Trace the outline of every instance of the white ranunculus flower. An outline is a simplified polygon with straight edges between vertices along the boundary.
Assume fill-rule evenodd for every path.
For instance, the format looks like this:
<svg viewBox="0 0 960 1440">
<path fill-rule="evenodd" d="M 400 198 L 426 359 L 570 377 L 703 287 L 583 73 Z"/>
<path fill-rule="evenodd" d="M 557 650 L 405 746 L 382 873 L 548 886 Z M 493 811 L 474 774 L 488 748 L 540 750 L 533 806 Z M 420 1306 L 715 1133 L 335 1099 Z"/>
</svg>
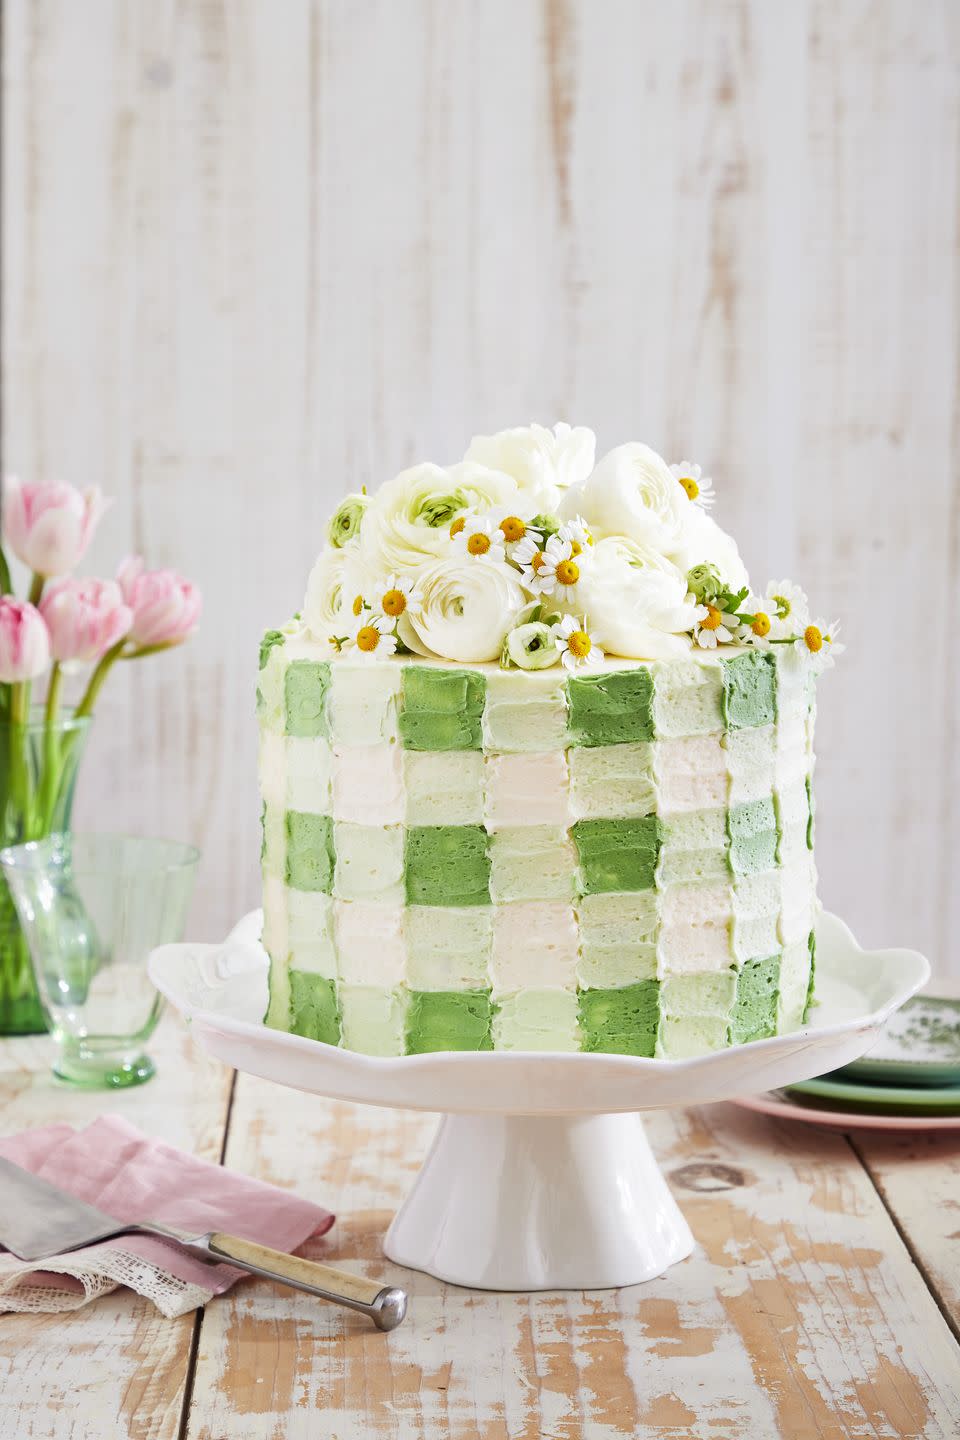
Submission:
<svg viewBox="0 0 960 1440">
<path fill-rule="evenodd" d="M 466 453 L 465 459 L 511 475 L 523 495 L 532 501 L 531 513 L 555 513 L 563 495 L 569 487 L 578 483 L 588 476 L 594 465 L 596 441 L 594 433 L 588 428 L 559 423 L 552 430 L 536 424 L 508 429 L 493 435 L 474 437 Z"/>
<path fill-rule="evenodd" d="M 398 573 L 443 555 L 449 548 L 451 522 L 460 514 L 500 507 L 512 512 L 518 508 L 519 499 L 516 484 L 508 475 L 475 464 L 462 462 L 447 468 L 427 463 L 410 468 L 380 486 L 364 516 L 360 539 L 362 554 L 366 566 L 375 573 Z"/>
<path fill-rule="evenodd" d="M 685 575 L 659 552 L 629 537 L 610 536 L 596 542 L 591 564 L 578 585 L 578 606 L 585 613 L 591 634 L 607 653 L 638 660 L 669 659 L 691 653 L 688 633 L 697 618 L 697 606 L 688 603 Z"/>
<path fill-rule="evenodd" d="M 745 586 L 750 587 L 749 577 L 734 540 L 699 506 L 685 501 L 684 525 L 679 544 L 666 552 L 684 574 L 696 564 L 707 563 L 715 565 L 727 586 L 736 591 Z"/>
<path fill-rule="evenodd" d="M 680 546 L 686 512 L 691 509 L 690 502 L 662 457 L 643 443 L 629 442 L 610 451 L 583 482 L 566 493 L 559 515 L 566 519 L 581 513 L 596 538 L 614 535 L 627 536 L 664 554 L 669 554 Z"/>
<path fill-rule="evenodd" d="M 415 652 L 465 663 L 493 660 L 499 657 L 506 634 L 517 625 L 525 609 L 529 612 L 529 604 L 516 571 L 505 563 L 463 555 L 456 555 L 434 561 L 420 570 L 417 581 L 419 608 L 416 614 L 403 614 L 400 623 L 400 638 Z"/>
<path fill-rule="evenodd" d="M 334 635 L 346 634 L 345 626 L 352 617 L 351 608 L 356 595 L 363 594 L 365 577 L 358 544 L 354 542 L 340 548 L 327 548 L 321 552 L 310 573 L 302 613 L 304 626 L 317 641 L 327 641 Z"/>
</svg>

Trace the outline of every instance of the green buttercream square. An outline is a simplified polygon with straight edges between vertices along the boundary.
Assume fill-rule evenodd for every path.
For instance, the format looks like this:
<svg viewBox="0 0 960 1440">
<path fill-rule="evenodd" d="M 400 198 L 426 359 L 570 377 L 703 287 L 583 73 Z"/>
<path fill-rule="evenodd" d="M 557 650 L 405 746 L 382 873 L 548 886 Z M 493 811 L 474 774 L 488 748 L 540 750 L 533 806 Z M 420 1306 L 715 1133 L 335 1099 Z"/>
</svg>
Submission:
<svg viewBox="0 0 960 1440">
<path fill-rule="evenodd" d="M 485 682 L 482 673 L 411 665 L 404 668 L 399 715 L 399 732 L 404 748 L 425 751 L 479 750 L 483 747 L 481 722 L 485 700 Z"/>
<path fill-rule="evenodd" d="M 406 1053 L 413 1054 L 440 1051 L 487 1051 L 493 1048 L 491 1033 L 493 1010 L 489 990 L 466 990 L 462 991 L 414 991 L 410 994 L 406 1027 Z"/>
<path fill-rule="evenodd" d="M 290 1029 L 292 1033 L 333 1045 L 338 1045 L 341 1037 L 341 1026 L 335 981 L 316 974 L 291 969 L 289 973 L 290 995 Z"/>
<path fill-rule="evenodd" d="M 741 969 L 737 978 L 736 1000 L 731 1015 L 731 1042 L 737 1044 L 773 1036 L 776 1032 L 780 974 L 780 955 L 748 961 Z"/>
<path fill-rule="evenodd" d="M 773 797 L 764 797 L 732 808 L 727 815 L 727 830 L 730 840 L 728 856 L 731 869 L 738 875 L 758 874 L 774 868 L 777 863 L 777 851 L 779 834 Z"/>
<path fill-rule="evenodd" d="M 287 666 L 284 677 L 285 725 L 286 733 L 292 736 L 329 738 L 326 710 L 326 697 L 330 682 L 330 663 L 296 659 Z"/>
<path fill-rule="evenodd" d="M 816 932 L 812 930 L 808 937 L 808 946 L 810 954 L 810 968 L 807 992 L 803 1016 L 804 1024 L 807 1021 L 811 1007 L 814 1001 L 815 989 L 816 943 Z"/>
<path fill-rule="evenodd" d="M 490 868 L 487 833 L 482 826 L 425 826 L 408 828 L 405 833 L 405 879 L 407 904 L 449 906 L 486 905 L 490 903 L 489 884 Z"/>
<path fill-rule="evenodd" d="M 331 817 L 304 812 L 288 811 L 286 815 L 286 853 L 285 874 L 287 883 L 294 889 L 330 893 L 332 889 L 335 859 L 333 836 L 333 822 Z"/>
<path fill-rule="evenodd" d="M 578 1016 L 583 1039 L 581 1047 L 584 1051 L 653 1057 L 655 1050 L 659 1018 L 659 982 L 655 979 L 648 979 L 622 988 L 584 990 L 579 993 Z"/>
<path fill-rule="evenodd" d="M 774 722 L 777 714 L 776 693 L 777 680 L 776 659 L 772 653 L 754 649 L 725 661 L 723 671 L 723 714 L 726 728 L 733 729 L 765 726 Z"/>
<path fill-rule="evenodd" d="M 572 834 L 579 854 L 581 890 L 583 894 L 640 891 L 654 889 L 656 869 L 662 835 L 661 823 L 655 815 L 636 818 L 580 820 L 572 827 Z"/>
<path fill-rule="evenodd" d="M 573 744 L 588 747 L 654 740 L 653 702 L 654 682 L 650 670 L 644 667 L 639 668 L 586 677 L 572 677 L 568 680 L 569 726 Z"/>
</svg>

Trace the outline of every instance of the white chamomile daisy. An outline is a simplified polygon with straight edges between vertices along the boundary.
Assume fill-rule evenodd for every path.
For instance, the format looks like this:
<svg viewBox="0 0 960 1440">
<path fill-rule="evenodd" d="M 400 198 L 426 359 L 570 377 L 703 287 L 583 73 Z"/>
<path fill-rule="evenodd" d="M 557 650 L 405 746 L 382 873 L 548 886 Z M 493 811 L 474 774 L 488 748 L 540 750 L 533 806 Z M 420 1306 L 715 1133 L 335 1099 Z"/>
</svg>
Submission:
<svg viewBox="0 0 960 1440">
<path fill-rule="evenodd" d="M 808 600 L 801 588 L 787 579 L 768 583 L 761 606 L 771 619 L 771 634 L 774 639 L 786 638 L 802 632 L 809 622 L 810 617 Z"/>
<path fill-rule="evenodd" d="M 833 665 L 835 657 L 846 648 L 836 640 L 840 627 L 836 622 L 828 625 L 824 620 L 817 620 L 806 625 L 800 637 L 792 648 L 800 661 L 806 665 L 816 674 L 822 673 Z"/>
<path fill-rule="evenodd" d="M 586 667 L 595 667 L 601 664 L 603 659 L 603 651 L 587 630 L 585 619 L 577 619 L 571 615 L 565 615 L 554 629 L 554 633 L 562 665 L 571 670 Z"/>
<path fill-rule="evenodd" d="M 717 606 L 707 602 L 701 609 L 705 612 L 696 622 L 693 629 L 694 640 L 701 649 L 714 649 L 720 644 L 729 644 L 735 640 L 740 624 L 737 616 L 720 610 Z"/>
<path fill-rule="evenodd" d="M 771 642 L 771 635 L 776 620 L 763 607 L 763 602 L 755 597 L 749 597 L 742 607 L 745 612 L 754 616 L 753 621 L 739 626 L 735 636 L 740 643 L 762 649 L 769 649 Z"/>
<path fill-rule="evenodd" d="M 396 652 L 397 640 L 393 630 L 395 622 L 391 617 L 371 611 L 359 617 L 361 622 L 352 637 L 353 643 L 352 649 L 365 660 L 379 660 L 388 658 Z"/>
<path fill-rule="evenodd" d="M 576 588 L 583 570 L 588 563 L 587 552 L 583 551 L 574 556 L 572 540 L 560 540 L 559 535 L 550 537 L 544 550 L 537 574 L 540 584 L 540 592 L 553 596 L 558 600 L 568 603 L 574 603 L 576 599 Z"/>
<path fill-rule="evenodd" d="M 511 556 L 515 556 L 517 546 L 525 541 L 529 541 L 535 546 L 539 546 L 542 541 L 542 532 L 532 527 L 529 522 L 512 513 L 505 513 L 497 520 L 497 527 L 501 533 Z"/>
<path fill-rule="evenodd" d="M 715 496 L 711 479 L 703 475 L 701 466 L 688 461 L 683 461 L 670 466 L 671 473 L 684 490 L 690 501 L 698 504 L 706 509 L 713 504 Z"/>
<path fill-rule="evenodd" d="M 573 557 L 575 558 L 587 551 L 587 547 L 593 546 L 594 542 L 593 537 L 582 516 L 577 515 L 561 525 L 557 533 L 558 537 L 561 541 L 570 541 Z"/>
<path fill-rule="evenodd" d="M 459 552 L 479 559 L 485 557 L 490 559 L 503 561 L 505 557 L 505 538 L 501 529 L 487 516 L 468 516 L 463 518 L 463 525 L 456 529 L 458 522 L 454 522 L 451 528 L 454 549 Z"/>
<path fill-rule="evenodd" d="M 521 568 L 523 584 L 534 594 L 551 593 L 555 581 L 554 572 L 545 573 L 545 553 L 531 531 L 512 548 L 511 559 Z"/>
<path fill-rule="evenodd" d="M 373 608 L 379 613 L 396 622 L 402 614 L 417 615 L 420 599 L 414 579 L 394 574 L 384 579 L 375 591 L 376 603 Z"/>
</svg>

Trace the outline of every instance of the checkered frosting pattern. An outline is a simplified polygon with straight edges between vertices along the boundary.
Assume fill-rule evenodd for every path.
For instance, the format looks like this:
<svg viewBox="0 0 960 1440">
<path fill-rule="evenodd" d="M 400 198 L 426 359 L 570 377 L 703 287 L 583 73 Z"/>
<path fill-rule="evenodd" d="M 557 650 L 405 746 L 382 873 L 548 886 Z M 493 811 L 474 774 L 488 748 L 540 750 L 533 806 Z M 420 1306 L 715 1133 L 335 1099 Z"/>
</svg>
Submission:
<svg viewBox="0 0 960 1440">
<path fill-rule="evenodd" d="M 554 669 L 533 672 L 395 659 L 385 662 L 333 659 L 304 639 L 291 637 L 264 650 L 258 694 L 263 821 L 264 941 L 271 960 L 268 1025 L 382 1056 L 443 1049 L 589 1050 L 672 1057 L 702 1053 L 800 1025 L 812 992 L 816 878 L 812 848 L 813 698 L 811 678 L 772 649 L 651 663 L 611 662 L 585 676 Z"/>
</svg>

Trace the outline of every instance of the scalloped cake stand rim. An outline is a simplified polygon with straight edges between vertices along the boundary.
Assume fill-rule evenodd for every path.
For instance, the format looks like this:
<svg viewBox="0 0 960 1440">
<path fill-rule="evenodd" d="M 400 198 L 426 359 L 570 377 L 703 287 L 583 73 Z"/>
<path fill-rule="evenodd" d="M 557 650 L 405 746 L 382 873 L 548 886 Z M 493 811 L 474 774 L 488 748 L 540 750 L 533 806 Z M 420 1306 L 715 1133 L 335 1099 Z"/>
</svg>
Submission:
<svg viewBox="0 0 960 1440">
<path fill-rule="evenodd" d="M 863 952 L 838 917 L 822 913 L 818 922 L 818 971 L 824 996 L 811 1025 L 800 1031 L 691 1059 L 672 1061 L 583 1053 L 442 1053 L 391 1059 L 365 1056 L 270 1029 L 258 1019 L 265 1007 L 267 959 L 259 943 L 260 917 L 257 911 L 243 918 L 223 945 L 166 945 L 151 955 L 148 970 L 155 985 L 186 1018 L 206 1051 L 237 1068 L 300 1090 L 367 1104 L 445 1112 L 433 1145 L 383 1243 L 388 1259 L 448 1282 L 475 1288 L 521 1291 L 606 1288 L 645 1282 L 691 1254 L 695 1242 L 653 1155 L 643 1129 L 641 1110 L 710 1102 L 772 1088 L 843 1064 L 866 1051 L 889 1014 L 925 982 L 930 968 L 922 955 L 906 950 Z"/>
</svg>

